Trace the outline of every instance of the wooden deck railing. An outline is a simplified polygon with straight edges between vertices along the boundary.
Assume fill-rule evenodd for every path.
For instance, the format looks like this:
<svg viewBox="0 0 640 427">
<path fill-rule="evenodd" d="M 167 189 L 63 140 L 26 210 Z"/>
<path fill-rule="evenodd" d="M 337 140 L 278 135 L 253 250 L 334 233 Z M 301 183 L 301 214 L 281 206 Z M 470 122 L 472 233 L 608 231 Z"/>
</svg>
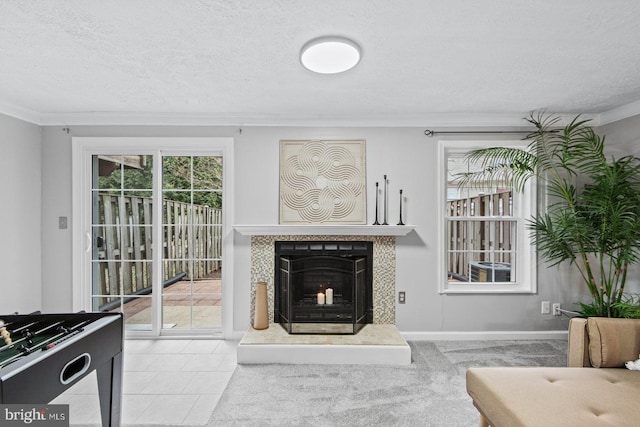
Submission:
<svg viewBox="0 0 640 427">
<path fill-rule="evenodd" d="M 491 261 L 505 263 L 511 263 L 513 238 L 511 230 L 512 224 L 512 191 L 504 191 L 492 194 L 448 201 L 448 213 L 449 217 L 447 233 L 448 245 L 448 270 L 450 275 L 470 278 L 469 266 L 471 261 Z M 459 221 L 455 219 L 461 217 Z M 492 254 L 493 258 L 488 257 Z"/>
<path fill-rule="evenodd" d="M 100 194 L 98 198 L 99 220 L 94 226 L 94 241 L 97 247 L 97 260 L 94 271 L 99 277 L 99 289 L 94 290 L 94 294 L 109 295 L 132 295 L 151 288 L 152 238 L 152 217 L 153 207 L 151 198 Z M 222 254 L 222 219 L 221 210 L 205 206 L 193 205 L 169 200 L 163 202 L 163 281 L 167 282 L 183 273 L 187 274 L 187 278 L 206 278 L 220 269 Z"/>
</svg>

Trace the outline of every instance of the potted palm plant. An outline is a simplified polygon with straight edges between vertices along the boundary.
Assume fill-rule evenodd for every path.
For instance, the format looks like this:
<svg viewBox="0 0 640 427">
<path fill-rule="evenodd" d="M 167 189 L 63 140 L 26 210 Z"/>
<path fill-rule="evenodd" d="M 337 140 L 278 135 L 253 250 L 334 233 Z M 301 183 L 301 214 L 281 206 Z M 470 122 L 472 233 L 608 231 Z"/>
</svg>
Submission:
<svg viewBox="0 0 640 427">
<path fill-rule="evenodd" d="M 493 147 L 471 151 L 467 156 L 468 161 L 481 165 L 479 170 L 459 175 L 460 185 L 484 182 L 488 179 L 507 181 L 517 191 L 523 191 L 524 184 L 535 176 L 546 190 L 550 201 L 545 208 L 530 219 L 527 225 L 541 259 L 552 266 L 568 263 L 576 267 L 591 296 L 591 302 L 579 303 L 578 313 L 586 316 L 625 317 L 640 317 L 639 298 L 624 293 L 629 266 L 640 261 L 640 159 L 634 156 L 617 158 L 604 155 L 605 138 L 600 136 L 579 116 L 562 128 L 557 126 L 560 118 L 539 113 L 526 118 L 536 129 L 525 138 L 531 141 L 526 149 L 507 147 Z"/>
</svg>

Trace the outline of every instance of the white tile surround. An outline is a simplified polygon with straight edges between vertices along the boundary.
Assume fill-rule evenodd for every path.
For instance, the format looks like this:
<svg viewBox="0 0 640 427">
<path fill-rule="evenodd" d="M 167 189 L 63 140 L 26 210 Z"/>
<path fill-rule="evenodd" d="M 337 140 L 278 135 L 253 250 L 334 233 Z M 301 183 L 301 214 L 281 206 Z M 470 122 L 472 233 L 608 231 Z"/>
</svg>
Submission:
<svg viewBox="0 0 640 427">
<path fill-rule="evenodd" d="M 125 340 L 122 409 L 122 425 L 138 424 L 195 426 L 206 424 L 235 369 L 237 342 L 218 340 Z M 70 404 L 70 426 L 100 425 L 101 421 L 96 376 L 94 371 L 52 401 L 53 404 Z"/>
</svg>

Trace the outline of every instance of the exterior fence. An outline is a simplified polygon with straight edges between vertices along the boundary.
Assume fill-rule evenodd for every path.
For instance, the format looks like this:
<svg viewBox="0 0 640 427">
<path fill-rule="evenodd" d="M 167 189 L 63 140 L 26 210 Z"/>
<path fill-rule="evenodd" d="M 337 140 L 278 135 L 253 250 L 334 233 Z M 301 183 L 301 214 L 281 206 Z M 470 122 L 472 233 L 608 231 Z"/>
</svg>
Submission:
<svg viewBox="0 0 640 427">
<path fill-rule="evenodd" d="M 473 263 L 489 262 L 510 264 L 515 244 L 515 228 L 516 223 L 512 216 L 512 191 L 505 191 L 496 193 L 449 201 L 447 211 L 449 218 L 447 225 L 448 250 L 447 265 L 449 275 L 461 281 L 472 277 L 469 266 Z"/>
<path fill-rule="evenodd" d="M 94 289 L 94 294 L 107 295 L 130 295 L 147 293 L 151 290 L 152 272 L 152 217 L 153 207 L 151 198 L 144 197 L 98 194 L 98 222 L 94 226 L 94 242 L 96 242 L 94 273 L 99 276 L 99 289 Z M 222 250 L 222 215 L 220 209 L 168 200 L 163 201 L 163 261 L 163 283 L 168 284 L 180 277 L 191 279 L 206 278 L 221 268 Z"/>
</svg>

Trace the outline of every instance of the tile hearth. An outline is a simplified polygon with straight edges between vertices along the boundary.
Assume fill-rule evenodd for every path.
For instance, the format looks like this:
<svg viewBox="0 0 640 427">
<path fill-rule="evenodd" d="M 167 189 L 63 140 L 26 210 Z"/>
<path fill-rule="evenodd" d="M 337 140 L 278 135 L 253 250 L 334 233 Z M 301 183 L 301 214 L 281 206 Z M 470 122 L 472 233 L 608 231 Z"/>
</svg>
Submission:
<svg viewBox="0 0 640 427">
<path fill-rule="evenodd" d="M 250 328 L 239 343 L 237 351 L 238 363 L 256 364 L 263 363 L 298 364 L 367 364 L 406 365 L 411 364 L 411 352 L 410 347 L 394 325 L 382 324 L 368 324 L 356 335 L 299 335 L 289 335 L 279 324 L 271 324 L 269 328 L 264 330 L 257 330 Z"/>
</svg>

